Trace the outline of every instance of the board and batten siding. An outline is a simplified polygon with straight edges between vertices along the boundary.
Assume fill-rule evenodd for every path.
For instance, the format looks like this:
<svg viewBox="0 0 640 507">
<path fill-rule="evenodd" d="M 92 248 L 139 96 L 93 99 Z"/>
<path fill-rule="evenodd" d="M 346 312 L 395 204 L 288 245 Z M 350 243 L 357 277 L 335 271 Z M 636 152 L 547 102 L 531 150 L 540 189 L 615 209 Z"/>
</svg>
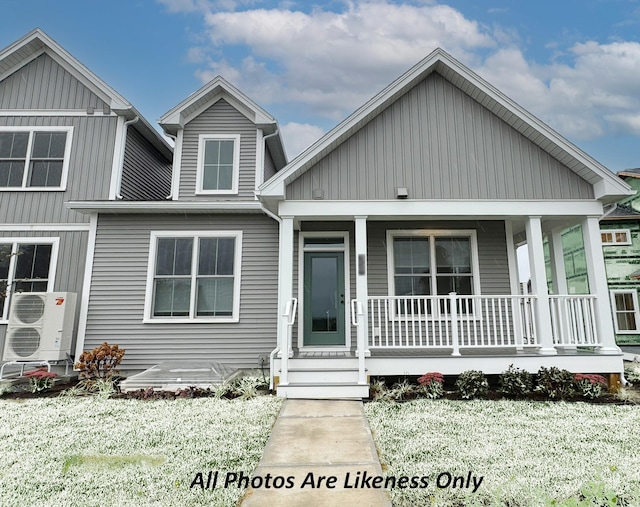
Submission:
<svg viewBox="0 0 640 507">
<path fill-rule="evenodd" d="M 114 149 L 116 126 L 116 118 L 103 116 L 61 117 L 40 116 L 30 117 L 0 116 L 0 126 L 73 126 L 71 149 L 66 191 L 0 191 L 0 216 L 5 223 L 39 223 L 44 222 L 59 223 L 88 222 L 90 217 L 66 208 L 63 202 L 85 200 L 103 200 L 108 199 Z"/>
<path fill-rule="evenodd" d="M 116 343 L 126 350 L 122 369 L 131 371 L 145 369 L 163 361 L 192 359 L 218 361 L 234 367 L 259 368 L 259 356 L 269 354 L 276 345 L 278 258 L 278 223 L 260 214 L 220 215 L 103 215 L 99 216 L 85 343 L 85 349 L 90 349 L 105 341 Z M 143 316 L 151 231 L 243 231 L 239 323 L 157 323 L 143 324 Z"/>
<path fill-rule="evenodd" d="M 88 231 L 63 231 L 29 232 L 4 231 L 0 233 L 0 244 L 4 238 L 25 238 L 23 242 L 28 242 L 30 238 L 59 238 L 59 245 L 53 290 L 55 291 L 74 292 L 78 294 L 74 327 L 73 341 L 71 349 L 72 355 L 75 348 L 75 341 L 78 327 L 79 309 L 82 294 L 84 269 L 86 260 L 86 252 L 88 237 Z M 0 325 L 0 350 L 3 350 L 6 325 Z"/>
<path fill-rule="evenodd" d="M 186 125 L 185 124 L 182 151 L 182 159 L 180 173 L 180 184 L 179 199 L 184 200 L 254 200 L 256 165 L 256 125 L 222 98 Z M 218 195 L 196 195 L 196 181 L 199 138 L 200 134 L 235 134 L 240 135 L 240 147 L 238 193 L 234 195 L 230 194 Z"/>
<path fill-rule="evenodd" d="M 172 162 L 168 160 L 146 139 L 142 136 L 134 126 L 129 126 L 127 130 L 127 135 L 124 154 L 121 190 L 120 193 L 125 200 L 165 200 L 171 191 L 171 184 Z"/>
<path fill-rule="evenodd" d="M 42 54 L 0 82 L 0 109 L 74 109 L 85 110 L 90 106 L 99 111 L 103 110 L 104 102 L 47 54 Z"/>
<path fill-rule="evenodd" d="M 593 199 L 593 187 L 466 94 L 434 72 L 413 88 L 307 171 L 287 186 L 287 200 L 312 200 L 314 189 L 322 189 L 326 200 L 395 199 L 395 187 L 407 187 L 409 199 Z"/>
</svg>

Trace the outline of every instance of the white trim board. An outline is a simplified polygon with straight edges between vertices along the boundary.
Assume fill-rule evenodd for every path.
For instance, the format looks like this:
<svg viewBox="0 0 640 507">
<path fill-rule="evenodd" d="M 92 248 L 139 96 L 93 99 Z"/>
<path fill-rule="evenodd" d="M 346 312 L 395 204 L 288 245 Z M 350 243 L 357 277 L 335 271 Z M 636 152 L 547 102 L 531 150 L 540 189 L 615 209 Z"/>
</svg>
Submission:
<svg viewBox="0 0 640 507">
<path fill-rule="evenodd" d="M 94 213 L 90 215 L 89 236 L 87 243 L 84 274 L 81 299 L 76 344 L 75 357 L 77 360 L 83 351 L 85 342 L 89 303 L 94 260 L 95 248 L 97 233 L 98 215 Z"/>
<path fill-rule="evenodd" d="M 28 232 L 35 231 L 33 232 L 58 231 L 90 231 L 91 227 L 90 223 L 79 223 L 75 224 L 63 223 L 52 223 L 28 224 L 12 223 L 14 224 L 0 224 L 0 232 Z"/>
<path fill-rule="evenodd" d="M 279 203 L 278 214 L 308 219 L 330 217 L 337 219 L 350 219 L 358 215 L 368 216 L 369 220 L 374 219 L 393 219 L 397 217 L 420 219 L 438 217 L 454 217 L 477 220 L 484 218 L 495 218 L 536 216 L 547 217 L 570 216 L 587 216 L 600 217 L 602 213 L 602 205 L 599 201 L 585 200 L 560 201 L 556 200 L 390 200 L 364 200 L 360 201 L 346 200 L 319 200 L 317 201 L 285 201 Z"/>
</svg>

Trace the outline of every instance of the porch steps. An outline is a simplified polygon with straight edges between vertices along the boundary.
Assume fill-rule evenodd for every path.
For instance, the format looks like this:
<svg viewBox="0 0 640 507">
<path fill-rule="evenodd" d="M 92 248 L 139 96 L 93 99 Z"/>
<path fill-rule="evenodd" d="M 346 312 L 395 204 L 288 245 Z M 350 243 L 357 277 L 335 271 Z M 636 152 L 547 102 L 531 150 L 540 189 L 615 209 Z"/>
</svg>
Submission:
<svg viewBox="0 0 640 507">
<path fill-rule="evenodd" d="M 277 386 L 277 392 L 279 396 L 290 398 L 323 399 L 348 399 L 368 397 L 369 393 L 369 384 L 358 384 L 358 365 L 356 357 L 297 357 L 289 359 L 288 382 Z"/>
</svg>

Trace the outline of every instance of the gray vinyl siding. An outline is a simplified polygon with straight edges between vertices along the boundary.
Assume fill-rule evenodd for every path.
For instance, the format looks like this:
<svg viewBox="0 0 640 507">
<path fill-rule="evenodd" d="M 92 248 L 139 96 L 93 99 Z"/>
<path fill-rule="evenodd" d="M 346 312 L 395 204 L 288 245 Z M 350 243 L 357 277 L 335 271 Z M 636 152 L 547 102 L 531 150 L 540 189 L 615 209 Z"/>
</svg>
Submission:
<svg viewBox="0 0 640 507">
<path fill-rule="evenodd" d="M 287 187 L 287 199 L 310 200 L 314 189 L 323 189 L 325 199 L 346 200 L 375 199 L 395 199 L 395 186 L 408 187 L 409 198 L 422 199 L 590 199 L 594 196 L 592 186 L 466 94 L 435 73 L 413 88 Z"/>
<path fill-rule="evenodd" d="M 479 272 L 481 292 L 484 295 L 507 295 L 511 293 L 504 222 L 500 221 L 448 222 L 439 221 L 383 222 L 367 222 L 367 271 L 368 291 L 370 296 L 385 296 L 392 295 L 388 286 L 386 230 L 416 230 L 421 229 L 449 231 L 458 229 L 475 230 L 477 235 Z M 327 237 L 331 235 L 330 231 L 347 231 L 349 235 L 349 254 L 350 294 L 352 299 L 356 297 L 356 273 L 357 261 L 355 255 L 355 231 L 353 222 L 302 222 L 302 231 L 327 231 Z M 294 237 L 293 290 L 293 296 L 299 299 L 301 310 L 304 303 L 299 296 L 299 234 L 296 230 Z M 292 332 L 293 343 L 297 345 L 298 333 L 298 324 L 302 314 L 300 310 Z M 352 345 L 356 343 L 355 329 L 347 322 L 351 330 Z"/>
<path fill-rule="evenodd" d="M 172 162 L 168 160 L 146 139 L 131 125 L 127 130 L 127 135 L 124 154 L 121 194 L 125 200 L 165 200 L 171 191 L 171 182 Z"/>
<path fill-rule="evenodd" d="M 74 332 L 71 354 L 73 355 L 75 348 L 75 342 L 78 326 L 79 310 L 83 286 L 83 277 L 86 259 L 86 252 L 88 237 L 88 231 L 71 231 L 21 232 L 4 232 L 0 233 L 0 244 L 4 238 L 59 238 L 59 246 L 54 283 L 54 291 L 74 292 L 78 294 Z M 3 350 L 6 325 L 0 325 L 0 350 Z"/>
<path fill-rule="evenodd" d="M 108 200 L 116 129 L 116 118 L 99 116 L 65 117 L 6 117 L 0 116 L 0 126 L 74 126 L 66 191 L 0 191 L 0 215 L 3 223 L 35 223 L 48 222 L 55 223 L 88 222 L 89 217 L 65 208 L 64 202 L 82 200 Z"/>
<path fill-rule="evenodd" d="M 374 222 L 368 224 L 368 290 L 370 296 L 381 296 L 392 295 L 388 286 L 387 257 L 387 245 L 386 234 L 387 230 L 407 230 L 422 229 L 451 231 L 457 229 L 476 230 L 477 237 L 479 270 L 481 293 L 485 295 L 507 295 L 511 293 L 504 222 L 500 221 L 454 222 L 426 222 Z"/>
<path fill-rule="evenodd" d="M 271 155 L 270 151 L 267 147 L 265 150 L 264 171 L 264 181 L 266 181 L 276 174 L 276 169 L 275 164 Z"/>
<path fill-rule="evenodd" d="M 43 54 L 0 82 L 0 109 L 85 109 L 90 106 L 95 107 L 98 111 L 102 111 L 104 102 L 46 54 Z"/>
<path fill-rule="evenodd" d="M 106 340 L 118 344 L 126 350 L 122 368 L 126 370 L 140 370 L 166 360 L 191 359 L 219 361 L 235 367 L 258 368 L 258 356 L 270 353 L 276 345 L 278 259 L 278 224 L 270 218 L 257 214 L 237 215 L 138 215 L 100 216 L 98 226 L 88 317 L 85 349 L 91 349 Z M 142 324 L 143 316 L 151 231 L 227 230 L 243 231 L 239 323 L 162 323 Z"/>
<path fill-rule="evenodd" d="M 256 125 L 224 100 L 220 100 L 213 105 L 185 126 L 184 131 L 180 177 L 180 199 L 189 200 L 254 200 L 256 163 Z M 240 153 L 238 191 L 237 195 L 209 195 L 195 196 L 199 134 L 240 134 Z"/>
</svg>

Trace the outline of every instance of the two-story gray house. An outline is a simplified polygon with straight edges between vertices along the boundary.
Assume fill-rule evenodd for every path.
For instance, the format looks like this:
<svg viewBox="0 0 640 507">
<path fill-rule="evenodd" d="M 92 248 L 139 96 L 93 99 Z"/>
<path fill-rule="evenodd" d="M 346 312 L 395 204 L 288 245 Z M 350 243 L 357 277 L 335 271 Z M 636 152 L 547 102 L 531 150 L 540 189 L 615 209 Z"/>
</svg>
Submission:
<svg viewBox="0 0 640 507">
<path fill-rule="evenodd" d="M 163 201 L 171 191 L 172 149 L 165 140 L 138 112 L 132 105 L 40 30 L 36 29 L 0 52 L 0 345 L 3 345 L 12 295 L 21 292 L 72 292 L 78 295 L 75 329 L 84 329 L 90 289 L 92 259 L 97 227 L 97 217 L 72 210 L 67 204 L 72 200 L 122 200 L 139 199 Z M 22 344 L 26 355 L 38 344 Z"/>
<path fill-rule="evenodd" d="M 275 118 L 220 76 L 166 113 L 159 121 L 164 133 L 175 140 L 170 182 L 162 197 L 124 193 L 125 181 L 143 189 L 162 179 L 135 160 L 130 170 L 110 164 L 114 192 L 76 194 L 66 202 L 66 211 L 89 225 L 76 350 L 90 349 L 106 339 L 127 349 L 123 370 L 139 371 L 165 360 L 209 360 L 243 368 L 257 368 L 260 358 L 269 357 L 270 376 L 280 396 L 292 397 L 366 397 L 369 375 L 418 375 L 431 370 L 453 375 L 472 368 L 498 374 L 512 364 L 530 371 L 552 365 L 578 372 L 620 373 L 623 359 L 615 343 L 598 220 L 605 205 L 633 193 L 623 181 L 439 48 L 387 87 L 297 157 L 287 163 Z M 552 259 L 558 266 L 563 257 L 559 231 L 578 222 L 582 227 L 590 294 L 570 295 L 561 270 L 551 270 L 552 295 L 548 290 L 543 241 L 548 238 Z M 520 295 L 515 247 L 528 244 L 532 294 Z"/>
</svg>

